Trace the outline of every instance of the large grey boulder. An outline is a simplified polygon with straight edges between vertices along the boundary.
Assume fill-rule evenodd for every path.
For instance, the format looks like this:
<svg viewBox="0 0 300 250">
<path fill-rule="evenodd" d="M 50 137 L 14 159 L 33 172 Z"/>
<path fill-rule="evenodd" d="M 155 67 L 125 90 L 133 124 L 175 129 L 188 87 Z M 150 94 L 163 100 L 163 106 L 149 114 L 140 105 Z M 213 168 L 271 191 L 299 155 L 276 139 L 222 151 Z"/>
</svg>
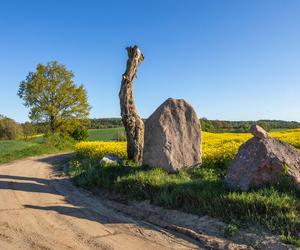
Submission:
<svg viewBox="0 0 300 250">
<path fill-rule="evenodd" d="M 230 188 L 245 191 L 252 187 L 260 187 L 269 184 L 274 184 L 280 181 L 283 176 L 288 176 L 291 182 L 293 182 L 298 190 L 300 190 L 300 152 L 290 145 L 277 139 L 271 137 L 264 131 L 260 128 L 257 130 L 253 128 L 251 130 L 254 135 L 255 136 L 242 145 L 241 146 L 231 165 L 228 170 L 225 180 L 226 185 Z M 259 129 L 260 133 L 256 133 Z"/>
<path fill-rule="evenodd" d="M 192 106 L 182 99 L 173 99 L 169 98 L 162 104 L 158 108 L 146 121 L 145 126 L 144 146 L 143 159 L 143 164 L 154 167 L 161 167 L 165 169 L 169 172 L 175 172 L 184 167 L 189 167 L 201 164 L 201 128 L 199 120 Z"/>
</svg>

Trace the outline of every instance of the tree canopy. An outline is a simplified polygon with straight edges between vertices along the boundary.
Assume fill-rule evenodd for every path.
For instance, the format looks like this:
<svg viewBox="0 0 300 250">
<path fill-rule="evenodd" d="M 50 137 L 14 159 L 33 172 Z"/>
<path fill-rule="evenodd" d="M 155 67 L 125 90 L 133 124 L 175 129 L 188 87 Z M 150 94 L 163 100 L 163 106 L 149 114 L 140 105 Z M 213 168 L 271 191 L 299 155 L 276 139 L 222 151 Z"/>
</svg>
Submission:
<svg viewBox="0 0 300 250">
<path fill-rule="evenodd" d="M 30 109 L 29 118 L 35 122 L 44 122 L 49 125 L 50 132 L 56 132 L 66 130 L 71 133 L 71 130 L 80 123 L 88 118 L 90 107 L 88 103 L 86 90 L 83 85 L 76 86 L 73 80 L 74 76 L 73 72 L 68 70 L 65 66 L 54 61 L 46 64 L 47 65 L 38 64 L 35 72 L 30 72 L 24 81 L 20 83 L 18 94 L 20 98 L 24 100 L 24 105 Z"/>
</svg>

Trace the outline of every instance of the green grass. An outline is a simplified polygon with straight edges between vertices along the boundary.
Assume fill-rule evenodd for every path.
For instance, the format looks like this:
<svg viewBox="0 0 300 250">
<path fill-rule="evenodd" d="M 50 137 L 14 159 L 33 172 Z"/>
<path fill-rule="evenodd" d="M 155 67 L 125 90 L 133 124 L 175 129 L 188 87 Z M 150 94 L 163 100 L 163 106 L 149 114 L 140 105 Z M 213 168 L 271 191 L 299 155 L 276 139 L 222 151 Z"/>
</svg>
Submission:
<svg viewBox="0 0 300 250">
<path fill-rule="evenodd" d="M 179 172 L 178 174 L 168 174 L 164 170 L 157 168 L 153 169 L 136 165 L 128 161 L 123 161 L 122 164 L 115 166 L 100 166 L 98 162 L 91 160 L 77 158 L 71 163 L 69 171 L 70 176 L 74 177 L 74 181 L 79 185 L 86 188 L 102 188 L 115 193 L 121 194 L 129 199 L 142 200 L 149 200 L 154 204 L 173 209 L 178 209 L 183 211 L 200 215 L 207 215 L 219 218 L 226 222 L 234 224 L 237 228 L 251 224 L 264 227 L 272 232 L 282 235 L 289 235 L 284 240 L 297 245 L 300 239 L 297 235 L 300 230 L 300 194 L 285 179 L 277 185 L 247 192 L 234 192 L 226 189 L 223 182 L 224 174 L 223 170 L 204 163 L 202 167 Z"/>
<path fill-rule="evenodd" d="M 29 141 L 16 140 L 6 141 L 0 141 L 0 164 L 9 162 L 15 160 L 31 156 L 36 156 L 46 154 L 58 153 L 62 152 L 71 151 L 73 148 L 74 142 L 69 138 L 61 138 L 57 135 L 54 135 L 48 138 L 42 137 L 36 137 Z"/>
<path fill-rule="evenodd" d="M 124 131 L 124 129 L 123 127 L 119 127 L 117 128 L 97 129 L 92 129 L 88 130 L 88 141 L 109 141 L 116 140 L 117 136 L 117 133 L 120 132 Z"/>
<path fill-rule="evenodd" d="M 37 144 L 37 143 L 21 141 L 15 141 L 17 140 L 13 141 L 0 141 L 0 163 L 5 163 L 14 160 L 30 156 L 39 155 L 53 152 L 53 149 L 51 149 L 43 145 Z"/>
<path fill-rule="evenodd" d="M 13 151 L 23 150 L 31 147 L 37 144 L 34 144 L 36 143 L 21 141 L 13 140 L 11 141 L 0 141 L 0 154 L 1 156 L 5 154 L 9 153 Z"/>
</svg>

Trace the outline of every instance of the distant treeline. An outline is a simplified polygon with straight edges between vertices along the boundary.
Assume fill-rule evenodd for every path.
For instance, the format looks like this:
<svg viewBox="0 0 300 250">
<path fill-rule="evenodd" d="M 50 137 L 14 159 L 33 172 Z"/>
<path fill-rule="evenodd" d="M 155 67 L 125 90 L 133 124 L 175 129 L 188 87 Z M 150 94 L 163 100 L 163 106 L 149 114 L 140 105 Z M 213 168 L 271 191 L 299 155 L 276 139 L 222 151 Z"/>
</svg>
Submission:
<svg viewBox="0 0 300 250">
<path fill-rule="evenodd" d="M 209 120 L 205 118 L 200 119 L 202 130 L 208 132 L 248 132 L 252 124 L 257 124 L 261 126 L 268 131 L 276 129 L 291 129 L 300 128 L 300 123 L 295 121 L 270 120 L 246 121 L 233 121 L 213 120 Z M 92 129 L 109 128 L 113 128 L 123 126 L 121 118 L 101 118 L 99 119 L 91 119 L 90 121 L 89 128 Z"/>
<path fill-rule="evenodd" d="M 269 120 L 247 121 L 235 121 L 213 120 L 202 118 L 200 120 L 203 131 L 210 132 L 248 132 L 252 124 L 257 124 L 261 126 L 268 131 L 273 130 L 287 129 L 291 129 L 300 128 L 300 123 L 295 121 Z M 0 115 L 0 140 L 3 139 L 14 138 L 20 135 L 29 136 L 33 134 L 40 133 L 47 133 L 48 123 L 31 123 L 27 122 L 23 124 L 19 124 L 15 122 L 15 121 L 4 116 Z M 102 118 L 98 119 L 90 119 L 88 123 L 88 128 L 91 129 L 114 128 L 123 126 L 121 118 Z M 7 133 L 8 129 L 10 134 Z"/>
<path fill-rule="evenodd" d="M 251 126 L 255 124 L 256 124 L 262 127 L 266 130 L 268 131 L 272 130 L 285 129 L 291 129 L 300 128 L 300 123 L 298 122 L 293 121 L 271 120 L 246 121 L 232 121 L 214 120 L 210 120 L 203 118 L 205 119 L 200 119 L 202 128 L 203 131 L 212 132 L 248 132 Z"/>
<path fill-rule="evenodd" d="M 110 128 L 120 127 L 123 126 L 121 118 L 101 118 L 99 119 L 90 119 L 90 123 L 89 128 L 92 129 Z"/>
</svg>

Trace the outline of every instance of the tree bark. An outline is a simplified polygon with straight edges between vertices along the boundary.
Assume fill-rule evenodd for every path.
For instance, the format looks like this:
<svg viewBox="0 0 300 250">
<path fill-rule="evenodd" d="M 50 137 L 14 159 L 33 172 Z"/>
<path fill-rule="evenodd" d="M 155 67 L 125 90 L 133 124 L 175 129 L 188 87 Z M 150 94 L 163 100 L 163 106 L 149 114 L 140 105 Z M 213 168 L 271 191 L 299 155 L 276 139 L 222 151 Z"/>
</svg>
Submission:
<svg viewBox="0 0 300 250">
<path fill-rule="evenodd" d="M 137 46 L 126 48 L 128 53 L 128 57 L 127 64 L 125 72 L 122 76 L 121 88 L 119 94 L 121 111 L 122 121 L 125 128 L 127 139 L 127 149 L 128 159 L 132 160 L 137 163 L 142 163 L 144 140 L 144 123 L 137 113 L 133 97 L 133 81 L 136 76 L 138 66 L 140 65 L 144 58 L 143 54 L 141 52 Z"/>
<path fill-rule="evenodd" d="M 52 114 L 50 117 L 50 129 L 51 133 L 54 133 L 55 131 L 55 118 Z"/>
</svg>

